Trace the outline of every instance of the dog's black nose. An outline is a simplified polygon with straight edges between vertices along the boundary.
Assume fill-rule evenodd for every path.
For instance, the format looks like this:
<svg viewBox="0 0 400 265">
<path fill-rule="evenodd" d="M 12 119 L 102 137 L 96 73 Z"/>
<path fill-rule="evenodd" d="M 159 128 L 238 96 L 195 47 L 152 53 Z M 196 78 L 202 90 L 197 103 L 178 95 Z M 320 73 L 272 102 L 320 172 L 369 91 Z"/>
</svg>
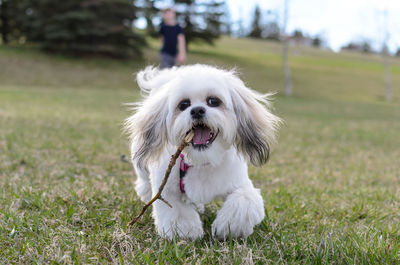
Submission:
<svg viewBox="0 0 400 265">
<path fill-rule="evenodd" d="M 206 110 L 204 107 L 198 106 L 200 107 L 195 107 L 191 109 L 190 113 L 193 119 L 200 119 L 204 117 Z"/>
</svg>

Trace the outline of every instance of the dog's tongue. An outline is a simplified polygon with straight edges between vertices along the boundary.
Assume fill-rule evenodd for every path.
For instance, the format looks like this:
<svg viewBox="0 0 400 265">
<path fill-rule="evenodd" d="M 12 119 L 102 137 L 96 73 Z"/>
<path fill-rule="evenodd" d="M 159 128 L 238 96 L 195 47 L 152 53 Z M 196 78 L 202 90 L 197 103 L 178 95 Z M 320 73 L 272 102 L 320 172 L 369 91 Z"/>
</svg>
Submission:
<svg viewBox="0 0 400 265">
<path fill-rule="evenodd" d="M 211 130 L 207 127 L 195 127 L 194 132 L 193 143 L 197 145 L 200 144 L 206 144 L 207 142 L 211 137 Z"/>
</svg>

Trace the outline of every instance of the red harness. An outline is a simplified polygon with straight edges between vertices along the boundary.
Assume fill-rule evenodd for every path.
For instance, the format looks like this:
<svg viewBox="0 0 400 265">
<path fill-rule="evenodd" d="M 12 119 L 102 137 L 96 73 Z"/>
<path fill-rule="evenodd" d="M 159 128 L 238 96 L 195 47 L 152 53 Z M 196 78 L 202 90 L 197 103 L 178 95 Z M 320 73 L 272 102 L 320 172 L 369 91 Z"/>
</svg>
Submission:
<svg viewBox="0 0 400 265">
<path fill-rule="evenodd" d="M 185 193 L 185 189 L 183 181 L 183 179 L 190 166 L 191 165 L 186 164 L 184 160 L 184 155 L 182 154 L 180 154 L 181 161 L 180 162 L 180 178 L 179 187 L 181 192 L 184 193 Z"/>
</svg>

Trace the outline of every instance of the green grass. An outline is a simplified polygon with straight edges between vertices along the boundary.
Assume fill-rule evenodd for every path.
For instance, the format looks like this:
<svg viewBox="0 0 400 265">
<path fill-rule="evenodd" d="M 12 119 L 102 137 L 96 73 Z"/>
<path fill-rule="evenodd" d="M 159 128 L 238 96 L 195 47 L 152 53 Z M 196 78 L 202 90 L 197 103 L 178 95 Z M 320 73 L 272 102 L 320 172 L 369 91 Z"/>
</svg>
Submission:
<svg viewBox="0 0 400 265">
<path fill-rule="evenodd" d="M 129 113 L 123 103 L 138 100 L 138 91 L 132 73 L 149 63 L 157 63 L 156 43 L 152 43 L 152 48 L 146 52 L 146 60 L 137 62 L 100 59 L 72 59 L 42 54 L 31 48 L 0 48 L 0 196 L 0 264 L 62 263 L 180 264 L 254 264 L 282 263 L 295 264 L 397 264 L 400 259 L 400 137 L 400 61 L 393 59 L 392 77 L 394 102 L 384 103 L 383 70 L 378 57 L 355 54 L 337 54 L 309 49 L 299 49 L 300 54 L 290 58 L 294 82 L 295 97 L 287 98 L 278 93 L 274 102 L 274 112 L 285 120 L 269 163 L 261 168 L 250 167 L 250 174 L 256 186 L 262 189 L 267 216 L 248 239 L 217 242 L 210 235 L 210 227 L 220 202 L 210 204 L 202 217 L 205 224 L 206 237 L 191 243 L 177 239 L 171 243 L 157 237 L 149 212 L 135 228 L 126 228 L 127 222 L 140 211 L 142 205 L 133 191 L 134 176 L 130 164 L 121 161 L 120 156 L 129 152 L 127 140 L 121 133 L 121 124 Z M 249 40 L 232 40 L 224 38 L 214 47 L 195 45 L 189 55 L 189 61 L 209 63 L 227 67 L 237 67 L 248 84 L 259 91 L 281 91 L 283 85 L 279 44 Z"/>
</svg>

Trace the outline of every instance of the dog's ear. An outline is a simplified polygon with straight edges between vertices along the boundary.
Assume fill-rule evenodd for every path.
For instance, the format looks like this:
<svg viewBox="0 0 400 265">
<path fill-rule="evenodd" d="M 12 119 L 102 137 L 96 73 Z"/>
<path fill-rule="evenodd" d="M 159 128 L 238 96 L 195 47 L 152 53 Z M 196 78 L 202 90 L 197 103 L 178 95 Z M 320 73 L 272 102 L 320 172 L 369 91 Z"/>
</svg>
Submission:
<svg viewBox="0 0 400 265">
<path fill-rule="evenodd" d="M 271 145 L 275 140 L 275 133 L 281 121 L 278 117 L 272 114 L 268 109 L 269 108 L 268 95 L 263 95 L 246 87 L 245 85 L 234 73 L 230 72 L 229 78 L 229 86 L 231 90 L 231 94 L 233 106 L 237 121 L 237 131 L 235 139 L 235 143 L 237 150 L 243 154 L 253 165 L 260 166 L 268 161 Z"/>
<path fill-rule="evenodd" d="M 166 89 L 162 89 L 162 84 L 150 79 L 158 75 L 160 71 L 158 69 L 148 68 L 137 75 L 138 83 L 142 91 L 150 95 L 141 102 L 133 104 L 134 114 L 125 120 L 124 130 L 129 136 L 131 143 L 131 147 L 132 159 L 138 167 L 144 169 L 150 160 L 157 160 L 167 144 L 167 127 L 166 122 L 168 111 L 168 107 L 166 103 L 168 100 L 168 92 Z M 151 74 L 152 70 L 155 73 Z"/>
<path fill-rule="evenodd" d="M 152 66 L 148 66 L 143 70 L 137 73 L 136 79 L 141 91 L 142 96 L 146 97 L 154 94 L 167 83 L 173 79 L 177 74 L 179 68 L 175 67 L 163 69 L 160 69 Z"/>
</svg>

